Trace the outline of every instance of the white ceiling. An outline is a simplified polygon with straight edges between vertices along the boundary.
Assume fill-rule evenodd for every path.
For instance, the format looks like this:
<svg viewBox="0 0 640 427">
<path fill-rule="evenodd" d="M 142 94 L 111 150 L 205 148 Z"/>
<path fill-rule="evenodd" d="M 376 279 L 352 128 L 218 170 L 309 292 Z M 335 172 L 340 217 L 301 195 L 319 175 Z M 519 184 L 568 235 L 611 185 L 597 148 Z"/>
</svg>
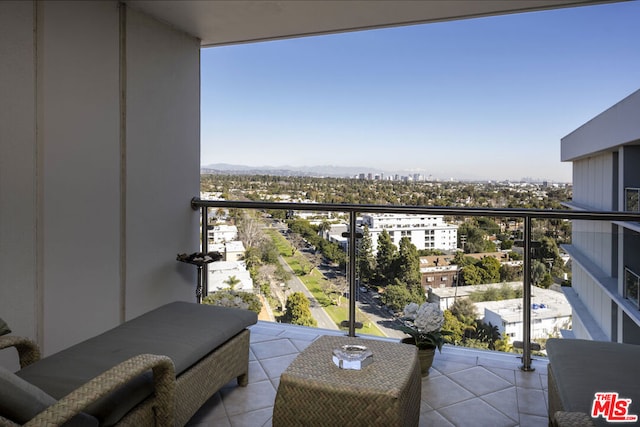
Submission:
<svg viewBox="0 0 640 427">
<path fill-rule="evenodd" d="M 269 40 L 284 38 L 405 25 L 556 8 L 612 2 L 612 0 L 397 0 L 291 0 L 285 1 L 251 0 L 124 0 L 128 6 L 142 11 L 183 31 L 201 39 L 201 46 L 211 46 Z"/>
</svg>

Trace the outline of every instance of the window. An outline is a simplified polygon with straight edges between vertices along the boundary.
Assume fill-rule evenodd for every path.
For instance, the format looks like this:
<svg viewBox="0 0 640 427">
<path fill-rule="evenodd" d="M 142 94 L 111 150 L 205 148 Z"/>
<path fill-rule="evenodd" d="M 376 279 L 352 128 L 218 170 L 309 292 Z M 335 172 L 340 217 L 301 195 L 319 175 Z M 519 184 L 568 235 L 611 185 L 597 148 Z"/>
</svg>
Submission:
<svg viewBox="0 0 640 427">
<path fill-rule="evenodd" d="M 640 276 L 628 268 L 625 268 L 625 280 L 624 297 L 633 303 L 636 308 L 640 309 L 639 293 L 640 283 Z"/>
<path fill-rule="evenodd" d="M 640 189 L 636 188 L 625 188 L 625 211 L 630 212 L 640 212 Z"/>
</svg>

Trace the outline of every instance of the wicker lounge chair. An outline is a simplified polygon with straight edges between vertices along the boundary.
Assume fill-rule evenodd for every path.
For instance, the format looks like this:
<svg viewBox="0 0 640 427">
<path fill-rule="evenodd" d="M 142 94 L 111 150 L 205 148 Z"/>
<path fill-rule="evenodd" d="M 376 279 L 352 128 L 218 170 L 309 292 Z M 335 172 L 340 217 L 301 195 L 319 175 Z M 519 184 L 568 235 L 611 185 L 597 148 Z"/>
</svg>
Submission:
<svg viewBox="0 0 640 427">
<path fill-rule="evenodd" d="M 640 389 L 638 385 L 640 378 L 637 369 L 637 364 L 640 359 L 640 346 L 628 344 L 572 339 L 548 339 L 546 346 L 549 360 L 548 375 L 549 425 L 562 427 L 571 426 L 587 427 L 612 425 L 603 416 L 592 417 L 591 411 L 596 392 L 619 392 L 620 398 L 631 399 L 632 405 L 629 409 L 633 415 L 639 415 Z"/>
<path fill-rule="evenodd" d="M 70 420 L 75 425 L 163 426 L 184 425 L 213 394 L 236 377 L 240 386 L 248 384 L 249 332 L 246 328 L 257 321 L 257 316 L 251 311 L 179 302 L 175 302 L 159 308 L 95 337 L 42 359 L 36 346 L 27 339 L 11 336 L 0 336 L 0 348 L 15 347 L 19 352 L 21 368 L 17 373 L 0 373 L 0 426 L 33 425 L 61 425 Z M 16 402 L 10 399 L 26 399 L 26 408 L 19 409 L 36 413 L 16 413 Z M 9 390 L 17 385 L 19 392 Z M 36 399 L 28 394 L 35 393 Z"/>
</svg>

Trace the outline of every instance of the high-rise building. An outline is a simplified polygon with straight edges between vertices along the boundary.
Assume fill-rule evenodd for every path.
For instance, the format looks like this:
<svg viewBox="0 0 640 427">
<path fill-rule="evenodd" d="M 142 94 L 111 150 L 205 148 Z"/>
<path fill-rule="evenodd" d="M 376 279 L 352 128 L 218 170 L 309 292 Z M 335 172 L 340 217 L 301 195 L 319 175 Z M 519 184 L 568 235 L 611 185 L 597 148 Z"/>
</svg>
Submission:
<svg viewBox="0 0 640 427">
<path fill-rule="evenodd" d="M 576 221 L 572 222 L 572 244 L 564 247 L 572 258 L 572 287 L 564 289 L 573 311 L 573 333 L 576 338 L 612 341 L 640 344 L 640 305 L 638 300 L 640 280 L 640 226 L 638 222 Z M 573 200 L 567 206 L 580 210 L 625 211 L 639 212 L 638 197 L 640 190 L 640 121 L 638 117 L 640 110 L 640 91 L 637 91 L 583 125 L 561 140 L 561 160 L 573 162 Z"/>
</svg>

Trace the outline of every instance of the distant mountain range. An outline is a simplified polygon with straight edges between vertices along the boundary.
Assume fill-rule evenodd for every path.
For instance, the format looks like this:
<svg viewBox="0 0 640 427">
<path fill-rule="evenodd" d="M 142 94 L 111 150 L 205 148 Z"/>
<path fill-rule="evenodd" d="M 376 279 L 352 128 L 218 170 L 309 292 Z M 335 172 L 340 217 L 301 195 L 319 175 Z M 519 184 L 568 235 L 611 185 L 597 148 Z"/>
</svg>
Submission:
<svg viewBox="0 0 640 427">
<path fill-rule="evenodd" d="M 223 163 L 204 165 L 201 168 L 201 173 L 224 174 L 257 175 L 294 176 L 329 177 L 352 177 L 362 173 L 367 174 L 387 174 L 387 172 L 378 169 L 367 167 L 356 167 L 334 166 L 306 166 L 298 167 L 285 165 L 281 166 L 257 166 L 235 165 Z"/>
</svg>

